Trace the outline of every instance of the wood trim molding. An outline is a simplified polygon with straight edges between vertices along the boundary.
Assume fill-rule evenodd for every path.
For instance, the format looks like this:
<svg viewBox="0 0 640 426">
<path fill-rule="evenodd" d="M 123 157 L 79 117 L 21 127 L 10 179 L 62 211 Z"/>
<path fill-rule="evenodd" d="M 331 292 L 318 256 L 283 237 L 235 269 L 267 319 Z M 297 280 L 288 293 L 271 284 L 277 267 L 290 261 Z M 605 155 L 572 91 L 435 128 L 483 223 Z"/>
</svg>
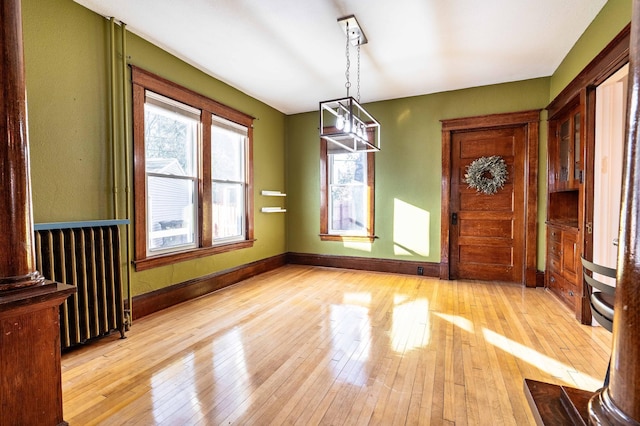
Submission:
<svg viewBox="0 0 640 426">
<path fill-rule="evenodd" d="M 538 193 L 537 188 L 540 109 L 519 112 L 488 115 L 442 120 L 442 168 L 441 191 L 441 257 L 439 279 L 450 279 L 450 267 L 449 263 L 450 247 L 449 243 L 450 233 L 449 219 L 450 215 L 451 165 L 451 147 L 452 133 L 472 129 L 487 129 L 522 126 L 525 130 L 527 141 L 525 164 L 526 233 L 524 283 L 528 287 L 536 287 L 537 225 L 537 205 Z"/>
<path fill-rule="evenodd" d="M 150 257 L 144 259 L 131 261 L 137 271 L 142 271 L 154 268 L 173 264 L 184 261 L 205 257 L 237 250 L 249 248 L 253 247 L 255 239 L 234 242 L 189 250 Z"/>
<path fill-rule="evenodd" d="M 348 256 L 339 256 L 289 252 L 287 255 L 287 263 L 294 264 L 340 268 L 392 273 L 411 275 L 420 275 L 417 268 L 422 268 L 422 275 L 432 277 L 438 277 L 441 264 L 429 262 L 410 261 Z"/>
<path fill-rule="evenodd" d="M 378 237 L 374 235 L 351 235 L 329 234 L 319 234 L 321 240 L 324 241 L 350 242 L 364 242 L 373 243 Z"/>
<path fill-rule="evenodd" d="M 538 172 L 539 156 L 538 152 L 539 138 L 539 127 L 540 111 L 537 111 L 537 121 L 528 121 L 526 126 L 528 146 L 527 158 L 525 159 L 525 163 L 527 184 L 525 188 L 526 216 L 526 236 L 525 259 L 525 280 L 524 284 L 528 287 L 537 287 L 537 236 L 538 232 L 537 227 L 538 199 Z"/>
<path fill-rule="evenodd" d="M 450 208 L 451 178 L 451 142 L 452 130 L 448 128 L 445 130 L 447 123 L 443 123 L 442 136 L 442 167 L 441 190 L 441 235 L 440 239 L 441 243 L 441 256 L 440 263 L 439 278 L 445 280 L 450 280 L 449 258 L 450 252 L 449 242 L 450 226 L 450 219 L 451 215 Z"/>
<path fill-rule="evenodd" d="M 254 262 L 187 281 L 134 297 L 132 301 L 132 315 L 134 320 L 164 309 L 176 304 L 202 296 L 262 273 L 270 271 L 286 264 L 287 254 L 282 254 Z"/>
<path fill-rule="evenodd" d="M 494 114 L 460 118 L 441 120 L 443 131 L 466 130 L 473 128 L 480 128 L 484 129 L 508 127 L 516 126 L 521 124 L 530 123 L 537 123 L 540 119 L 540 110 L 525 111 L 510 113 Z"/>
<path fill-rule="evenodd" d="M 553 117 L 573 99 L 579 96 L 581 90 L 588 87 L 598 85 L 604 81 L 618 69 L 628 62 L 629 58 L 630 32 L 630 23 L 569 83 L 547 107 L 549 118 Z"/>
<path fill-rule="evenodd" d="M 154 91 L 165 93 L 173 93 L 177 90 L 181 93 L 181 97 L 180 101 L 197 108 L 203 109 L 247 127 L 252 127 L 255 117 L 209 98 L 188 88 L 182 86 L 160 76 L 133 65 L 129 65 L 132 71 L 132 80 L 137 84 Z"/>
</svg>

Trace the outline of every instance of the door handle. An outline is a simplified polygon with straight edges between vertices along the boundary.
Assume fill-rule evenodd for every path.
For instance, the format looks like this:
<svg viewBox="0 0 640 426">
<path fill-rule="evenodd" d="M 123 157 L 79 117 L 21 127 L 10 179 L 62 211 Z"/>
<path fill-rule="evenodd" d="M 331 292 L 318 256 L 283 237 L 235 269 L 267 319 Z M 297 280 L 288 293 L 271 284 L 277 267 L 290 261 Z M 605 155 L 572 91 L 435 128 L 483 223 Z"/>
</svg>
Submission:
<svg viewBox="0 0 640 426">
<path fill-rule="evenodd" d="M 451 217 L 451 221 L 452 225 L 457 225 L 458 221 L 458 217 L 457 213 L 452 213 Z"/>
</svg>

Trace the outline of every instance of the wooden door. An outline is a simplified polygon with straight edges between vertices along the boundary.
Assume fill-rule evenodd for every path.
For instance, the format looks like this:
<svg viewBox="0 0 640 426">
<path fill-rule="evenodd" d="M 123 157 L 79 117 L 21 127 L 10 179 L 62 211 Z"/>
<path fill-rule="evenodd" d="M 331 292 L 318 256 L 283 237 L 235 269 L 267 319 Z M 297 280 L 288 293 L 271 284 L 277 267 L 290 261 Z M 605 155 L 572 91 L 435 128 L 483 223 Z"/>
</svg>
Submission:
<svg viewBox="0 0 640 426">
<path fill-rule="evenodd" d="M 498 129 L 485 129 L 457 132 L 452 135 L 451 192 L 450 205 L 451 209 L 450 240 L 451 259 L 450 266 L 450 276 L 454 279 L 458 278 L 523 282 L 524 276 L 525 236 L 525 187 L 524 183 L 525 133 L 522 126 Z M 467 167 L 477 158 L 496 156 L 501 156 L 507 166 L 508 176 L 506 184 L 494 194 L 489 195 L 470 188 L 464 180 Z"/>
</svg>

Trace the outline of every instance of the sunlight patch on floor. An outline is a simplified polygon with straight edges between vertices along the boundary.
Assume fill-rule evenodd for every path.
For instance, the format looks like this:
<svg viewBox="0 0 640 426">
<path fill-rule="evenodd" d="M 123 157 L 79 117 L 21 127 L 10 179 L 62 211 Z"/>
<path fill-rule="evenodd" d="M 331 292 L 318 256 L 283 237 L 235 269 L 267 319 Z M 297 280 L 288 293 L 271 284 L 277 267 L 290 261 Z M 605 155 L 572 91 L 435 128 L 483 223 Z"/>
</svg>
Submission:
<svg viewBox="0 0 640 426">
<path fill-rule="evenodd" d="M 473 323 L 469 320 L 463 317 L 459 316 L 442 313 L 434 312 L 434 315 L 443 319 L 464 330 L 471 333 L 474 333 Z"/>
<path fill-rule="evenodd" d="M 508 353 L 561 380 L 572 386 L 577 386 L 583 389 L 591 390 L 595 390 L 603 386 L 601 381 L 557 360 L 519 343 L 488 329 L 483 328 L 483 334 L 486 341 Z"/>
<path fill-rule="evenodd" d="M 486 342 L 526 362 L 571 386 L 594 391 L 598 389 L 602 386 L 602 381 L 580 371 L 575 368 L 510 339 L 500 334 L 486 328 L 482 328 L 482 333 Z M 475 333 L 473 322 L 468 319 L 461 316 L 447 314 L 438 312 L 434 312 L 433 314 L 470 333 Z"/>
</svg>

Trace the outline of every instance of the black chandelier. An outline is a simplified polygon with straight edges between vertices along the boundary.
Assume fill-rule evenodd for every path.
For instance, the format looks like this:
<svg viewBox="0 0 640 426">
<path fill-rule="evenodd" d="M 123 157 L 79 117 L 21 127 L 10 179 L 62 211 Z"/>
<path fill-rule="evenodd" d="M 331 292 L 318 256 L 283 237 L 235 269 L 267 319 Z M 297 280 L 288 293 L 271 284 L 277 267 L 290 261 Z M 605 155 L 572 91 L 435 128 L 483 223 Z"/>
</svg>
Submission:
<svg viewBox="0 0 640 426">
<path fill-rule="evenodd" d="M 345 74 L 346 80 L 345 86 L 347 90 L 347 97 L 320 102 L 320 137 L 326 140 L 328 144 L 335 144 L 331 150 L 345 150 L 351 152 L 371 152 L 380 150 L 380 123 L 359 103 L 360 99 L 360 47 L 368 42 L 355 17 L 352 15 L 338 20 L 346 35 L 346 70 Z M 350 78 L 350 57 L 349 48 L 351 44 L 357 47 L 357 100 L 350 96 L 349 92 L 351 87 Z"/>
</svg>

